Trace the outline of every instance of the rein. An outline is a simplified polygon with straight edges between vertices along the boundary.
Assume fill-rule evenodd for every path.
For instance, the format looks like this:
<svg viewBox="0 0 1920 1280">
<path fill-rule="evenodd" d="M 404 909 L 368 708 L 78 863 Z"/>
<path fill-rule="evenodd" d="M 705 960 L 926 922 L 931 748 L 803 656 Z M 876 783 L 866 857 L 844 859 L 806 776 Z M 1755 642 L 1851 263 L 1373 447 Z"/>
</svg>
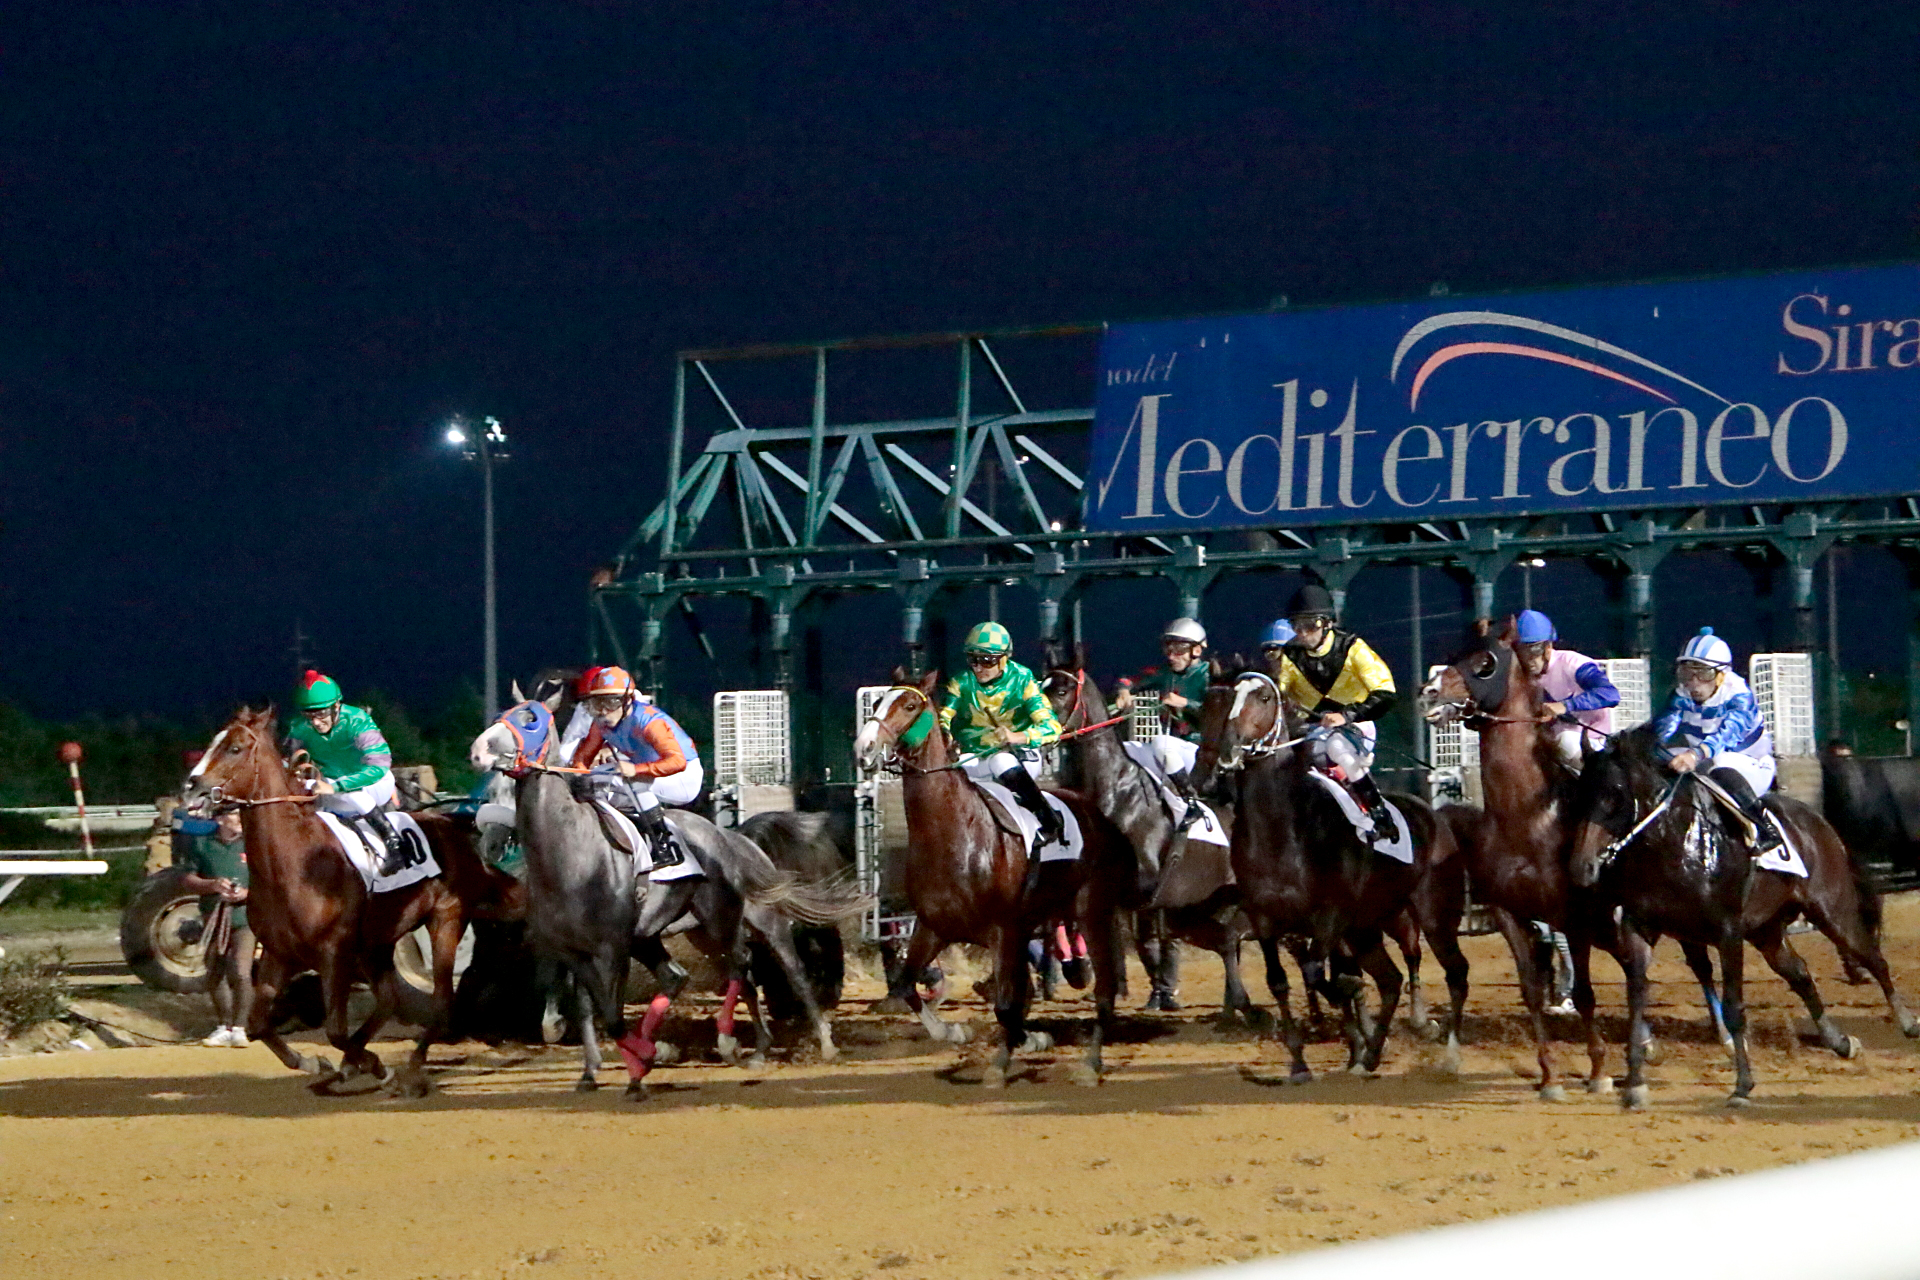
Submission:
<svg viewBox="0 0 1920 1280">
<path fill-rule="evenodd" d="M 1670 808 L 1680 785 L 1693 775 L 1689 773 L 1676 778 L 1666 791 L 1659 803 L 1633 826 L 1627 833 L 1605 846 L 1596 856 L 1599 867 L 1603 869 L 1612 863 L 1630 842 L 1638 837 L 1641 833 Z"/>
<path fill-rule="evenodd" d="M 1098 723 L 1083 725 L 1076 729 L 1062 732 L 1058 741 L 1064 742 L 1123 723 L 1129 718 L 1125 713 Z M 1084 671 L 1071 672 L 1075 681 L 1075 693 L 1072 706 L 1068 709 L 1065 720 L 1069 724 L 1076 716 L 1085 717 L 1084 690 L 1086 678 Z M 1049 676 L 1056 674 L 1066 675 L 1070 673 L 1056 668 Z"/>
</svg>

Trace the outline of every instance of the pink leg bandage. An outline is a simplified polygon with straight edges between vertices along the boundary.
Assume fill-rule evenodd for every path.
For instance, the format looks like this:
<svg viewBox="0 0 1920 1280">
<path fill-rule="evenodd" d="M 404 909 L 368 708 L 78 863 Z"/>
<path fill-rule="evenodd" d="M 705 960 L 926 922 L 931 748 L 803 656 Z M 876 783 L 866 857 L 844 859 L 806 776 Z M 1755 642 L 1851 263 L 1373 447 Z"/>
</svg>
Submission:
<svg viewBox="0 0 1920 1280">
<path fill-rule="evenodd" d="M 1056 924 L 1054 930 L 1054 947 L 1057 958 L 1062 961 L 1070 960 L 1072 953 L 1064 924 Z"/>
<path fill-rule="evenodd" d="M 730 978 L 727 983 L 719 1011 L 716 1016 L 716 1029 L 721 1036 L 732 1036 L 735 1026 L 735 1006 L 742 988 L 741 980 L 737 978 Z"/>
<path fill-rule="evenodd" d="M 631 1080 L 641 1080 L 651 1070 L 656 1053 L 654 1035 L 670 1007 L 670 998 L 663 993 L 654 997 L 638 1028 L 616 1042 L 616 1046 L 627 1066 Z"/>
</svg>

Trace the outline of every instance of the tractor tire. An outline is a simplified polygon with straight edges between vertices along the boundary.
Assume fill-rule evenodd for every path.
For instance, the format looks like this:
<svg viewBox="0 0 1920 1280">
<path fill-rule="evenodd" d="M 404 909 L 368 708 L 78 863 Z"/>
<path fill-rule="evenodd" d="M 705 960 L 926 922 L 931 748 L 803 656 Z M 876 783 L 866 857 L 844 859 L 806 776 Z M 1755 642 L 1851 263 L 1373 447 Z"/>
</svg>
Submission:
<svg viewBox="0 0 1920 1280">
<path fill-rule="evenodd" d="M 130 969 L 146 986 L 181 994 L 203 994 L 209 989 L 209 976 L 200 942 L 199 895 L 185 890 L 181 883 L 188 869 L 170 866 L 147 877 L 136 890 L 122 914 L 120 926 L 121 950 Z"/>
</svg>

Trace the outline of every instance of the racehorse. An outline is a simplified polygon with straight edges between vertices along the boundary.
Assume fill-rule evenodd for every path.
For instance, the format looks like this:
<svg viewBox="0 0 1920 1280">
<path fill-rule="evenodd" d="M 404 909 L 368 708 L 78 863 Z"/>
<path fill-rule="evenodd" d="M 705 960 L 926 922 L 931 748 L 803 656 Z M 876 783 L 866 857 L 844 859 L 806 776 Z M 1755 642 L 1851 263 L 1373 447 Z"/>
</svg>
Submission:
<svg viewBox="0 0 1920 1280">
<path fill-rule="evenodd" d="M 1585 1088 L 1594 1095 L 1612 1092 L 1613 1082 L 1605 1070 L 1606 1048 L 1598 1027 L 1590 970 L 1592 947 L 1599 946 L 1627 968 L 1612 903 L 1571 883 L 1568 864 L 1574 827 L 1571 771 L 1563 765 L 1543 713 L 1538 683 L 1514 654 L 1510 621 L 1497 636 L 1482 622 L 1469 646 L 1445 665 L 1420 692 L 1420 712 L 1429 723 L 1444 724 L 1458 719 L 1479 732 L 1485 822 L 1480 840 L 1466 848 L 1474 896 L 1489 907 L 1512 953 L 1535 1041 L 1542 1101 L 1563 1100 L 1566 1092 L 1556 1077 L 1545 1014 L 1548 975 L 1536 959 L 1530 921 L 1542 921 L 1567 937 L 1572 964 L 1574 1005 L 1582 1021 L 1590 1062 Z M 1682 939 L 1683 952 L 1704 993 L 1717 1028 L 1724 1026 L 1709 959 L 1703 947 Z M 1651 1038 L 1646 1022 L 1630 1020 L 1628 1042 L 1644 1046 Z"/>
<path fill-rule="evenodd" d="M 1458 1070 L 1460 1024 L 1468 988 L 1468 967 L 1456 940 L 1463 895 L 1454 885 L 1460 874 L 1452 828 L 1416 797 L 1393 795 L 1407 823 L 1414 859 L 1409 866 L 1377 852 L 1361 838 L 1332 795 L 1309 775 L 1310 761 L 1292 734 L 1277 685 L 1268 674 L 1214 661 L 1203 715 L 1203 736 L 1192 784 L 1203 789 L 1220 769 L 1240 775 L 1231 857 L 1243 904 L 1260 942 L 1296 1084 L 1312 1079 L 1303 1057 L 1303 1038 L 1293 1018 L 1279 944 L 1285 934 L 1305 937 L 1309 972 L 1325 973 L 1337 947 L 1343 946 L 1380 988 L 1382 1015 L 1367 1028 L 1359 980 L 1316 979 L 1324 996 L 1345 1008 L 1350 1071 L 1377 1070 L 1402 986 L 1401 974 L 1383 946 L 1384 933 L 1402 913 L 1411 910 L 1446 972 L 1452 1009 L 1446 1029 L 1446 1065 Z"/>
<path fill-rule="evenodd" d="M 1903 1033 L 1920 1037 L 1920 1026 L 1903 1006 L 1878 942 L 1881 903 L 1864 867 L 1817 811 L 1775 789 L 1763 802 L 1807 867 L 1808 876 L 1760 869 L 1697 773 L 1675 776 L 1666 769 L 1651 725 L 1619 734 L 1605 750 L 1586 753 L 1573 804 L 1577 822 L 1570 869 L 1575 884 L 1597 887 L 1604 900 L 1624 907 L 1622 956 L 1633 1023 L 1644 1021 L 1652 940 L 1664 934 L 1718 949 L 1721 959 L 1721 1001 L 1725 1025 L 1731 1035 L 1737 1080 L 1728 1105 L 1746 1105 L 1754 1085 L 1745 1032 L 1743 945 L 1750 941 L 1804 1003 L 1824 1044 L 1844 1059 L 1857 1055 L 1860 1043 L 1832 1024 L 1804 962 L 1792 946 L 1785 929 L 1803 914 L 1830 939 L 1844 960 L 1867 970 L 1877 980 Z M 1643 1107 L 1649 1093 L 1643 1077 L 1644 1049 L 1636 1037 L 1629 1041 L 1626 1106 Z"/>
<path fill-rule="evenodd" d="M 994 1008 L 1005 1039 L 982 1077 L 985 1087 L 1004 1087 L 1015 1052 L 1044 1050 L 1050 1042 L 1025 1028 L 1030 992 L 1027 941 L 1042 924 L 1055 919 L 1075 921 L 1087 938 L 1094 972 L 1095 1020 L 1085 1056 L 1072 1073 L 1077 1084 L 1099 1083 L 1103 1044 L 1111 1028 L 1120 976 L 1116 923 L 1118 909 L 1139 902 L 1133 853 L 1124 835 L 1081 793 L 1054 790 L 1076 817 L 1085 843 L 1080 859 L 1043 862 L 1032 898 L 1024 897 L 1028 854 L 1014 825 L 960 771 L 938 726 L 934 700 L 939 673 L 929 673 L 916 684 L 896 669 L 893 684 L 861 729 L 854 746 L 863 764 L 872 769 L 892 754 L 903 774 L 903 794 L 910 836 L 904 880 L 918 922 L 904 959 L 891 977 L 888 1001 L 904 1001 L 935 1039 L 964 1043 L 964 1028 L 944 1023 L 915 990 L 915 980 L 947 944 L 972 943 L 989 947 L 995 955 Z"/>
<path fill-rule="evenodd" d="M 1124 750 L 1101 689 L 1085 672 L 1084 655 L 1077 653 L 1072 666 L 1051 668 L 1040 683 L 1068 739 L 1062 755 L 1064 780 L 1085 793 L 1132 842 L 1145 883 L 1138 888 L 1151 896 L 1151 907 L 1135 915 L 1135 944 L 1153 986 L 1147 1008 L 1171 1007 L 1178 980 L 1178 940 L 1219 954 L 1225 973 L 1224 1010 L 1241 1012 L 1251 1007 L 1240 972 L 1240 945 L 1250 934 L 1225 846 L 1187 843 L 1179 855 L 1168 862 L 1176 831 L 1158 780 Z M 1231 832 L 1231 815 L 1223 812 L 1219 820 Z"/>
<path fill-rule="evenodd" d="M 271 707 L 257 712 L 244 708 L 215 736 L 187 790 L 188 802 L 240 807 L 250 878 L 248 912 L 263 952 L 255 971 L 255 1001 L 247 1034 L 264 1043 L 289 1068 L 315 1075 L 308 1087 L 321 1094 L 354 1075 L 367 1074 L 406 1096 L 423 1096 L 431 1087 L 423 1072 L 429 1045 L 446 1035 L 453 992 L 454 954 L 467 925 L 473 918 L 518 919 L 525 909 L 525 892 L 513 878 L 486 866 L 474 850 L 469 821 L 425 812 L 414 816 L 441 867 L 442 874 L 390 892 L 371 894 L 329 828 L 307 806 L 315 799 L 296 786 L 276 746 L 275 714 Z M 403 1075 L 390 1071 L 367 1046 L 401 999 L 392 959 L 395 942 L 424 924 L 430 933 L 434 987 L 429 1016 Z M 343 1055 L 343 1067 L 293 1051 L 271 1024 L 274 999 L 292 977 L 308 969 L 318 971 L 324 996 L 326 1038 Z M 360 1028 L 348 1034 L 348 1000 L 356 981 L 370 986 L 376 1005 Z"/>
<path fill-rule="evenodd" d="M 627 1097 L 640 1101 L 648 1095 L 645 1081 L 658 1055 L 653 1035 L 671 1005 L 670 993 L 655 995 L 638 1029 L 629 1030 L 622 1005 L 629 963 L 635 947 L 654 940 L 635 937 L 643 889 L 637 890 L 632 855 L 610 843 L 591 804 L 575 799 L 571 782 L 581 771 L 544 761 L 555 734 L 550 715 L 562 696 L 555 690 L 543 701 L 522 700 L 474 740 L 468 755 L 475 767 L 514 775 L 516 824 L 526 858 L 528 936 L 544 965 L 564 965 L 575 980 L 584 1069 L 575 1086 L 581 1092 L 596 1088 L 600 1057 L 596 1019 L 615 1043 L 629 1071 Z M 830 1025 L 815 1000 L 793 945 L 792 923 L 827 924 L 862 911 L 867 902 L 847 883 L 807 886 L 778 871 L 754 843 L 683 810 L 669 810 L 668 821 L 706 875 L 692 882 L 684 923 L 691 939 L 729 974 L 716 1022 L 720 1054 L 730 1062 L 739 1060 L 733 1009 L 743 992 L 756 1028 L 758 1052 L 762 1057 L 772 1042 L 756 990 L 745 978 L 749 935 L 763 941 L 773 952 L 805 1007 L 824 1061 L 837 1057 Z"/>
</svg>

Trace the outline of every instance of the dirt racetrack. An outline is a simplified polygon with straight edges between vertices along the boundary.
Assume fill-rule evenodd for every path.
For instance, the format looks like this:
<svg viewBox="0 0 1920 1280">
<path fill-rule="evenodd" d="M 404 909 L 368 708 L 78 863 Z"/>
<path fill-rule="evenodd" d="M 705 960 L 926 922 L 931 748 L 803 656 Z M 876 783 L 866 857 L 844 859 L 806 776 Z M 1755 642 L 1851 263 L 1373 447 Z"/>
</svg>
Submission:
<svg viewBox="0 0 1920 1280">
<path fill-rule="evenodd" d="M 1130 1017 L 1100 1089 L 1069 1084 L 1070 1049 L 1043 1056 L 1002 1094 L 978 1088 L 975 1052 L 932 1047 L 908 1020 L 855 1014 L 879 988 L 865 983 L 837 1021 L 844 1057 L 832 1066 L 791 1059 L 759 1074 L 707 1064 L 665 1068 L 649 1103 L 626 1104 L 617 1088 L 573 1094 L 578 1051 L 440 1047 L 434 1055 L 438 1092 L 426 1100 L 314 1099 L 262 1049 L 161 1048 L 0 1059 L 0 1250 L 9 1274 L 51 1279 L 184 1273 L 212 1277 L 833 1277 L 1140 1276 L 1813 1159 L 1913 1138 L 1920 1132 L 1920 1053 L 1887 1025 L 1873 990 L 1845 985 L 1823 939 L 1795 939 L 1864 1056 L 1843 1062 L 1801 1041 L 1788 1020 L 1790 993 L 1769 973 L 1755 984 L 1757 1103 L 1737 1116 L 1721 1106 L 1731 1075 L 1671 944 L 1658 957 L 1656 1026 L 1665 1050 L 1648 1114 L 1625 1115 L 1611 1098 L 1541 1104 L 1517 1069 L 1528 1065 L 1510 963 L 1496 939 L 1468 939 L 1475 979 L 1463 1076 L 1436 1075 L 1429 1045 L 1398 1032 L 1379 1080 L 1330 1075 L 1302 1088 L 1268 1083 L 1281 1059 L 1250 1033 L 1216 1030 L 1219 970 L 1190 953 L 1183 1015 Z M 1920 996 L 1920 900 L 1889 901 L 1889 953 L 1908 996 Z M 1622 994 L 1617 971 L 1603 958 L 1596 968 L 1616 1045 Z M 711 1027 L 673 1027 L 698 1060 Z M 1317 1071 L 1337 1067 L 1343 1051 L 1327 1042 L 1310 1052 Z M 1062 1002 L 1040 1014 L 1063 1029 L 1076 1006 Z M 991 1017 L 971 1000 L 959 1011 L 982 1030 Z"/>
</svg>

